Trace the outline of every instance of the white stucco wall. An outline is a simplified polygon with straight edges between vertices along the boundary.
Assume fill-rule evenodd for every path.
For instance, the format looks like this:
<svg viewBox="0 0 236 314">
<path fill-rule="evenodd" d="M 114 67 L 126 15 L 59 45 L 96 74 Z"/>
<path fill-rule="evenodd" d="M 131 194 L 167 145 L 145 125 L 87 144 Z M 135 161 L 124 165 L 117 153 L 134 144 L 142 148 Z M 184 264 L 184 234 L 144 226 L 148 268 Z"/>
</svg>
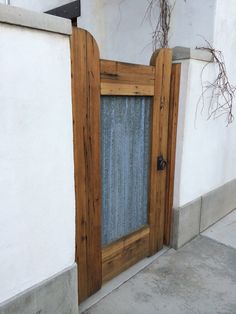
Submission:
<svg viewBox="0 0 236 314">
<path fill-rule="evenodd" d="M 174 7 L 172 17 L 172 25 L 170 33 L 170 46 L 173 47 L 178 46 L 194 48 L 197 46 L 202 46 L 204 43 L 204 38 L 212 43 L 214 39 L 214 26 L 216 11 L 216 6 L 217 0 L 177 0 Z"/>
<path fill-rule="evenodd" d="M 70 57 L 69 36 L 2 24 L 0 24 L 0 144 L 0 261 L 0 302 L 42 281 L 73 264 L 75 247 L 75 217 L 72 126 Z"/>
<path fill-rule="evenodd" d="M 78 18 L 78 26 L 84 28 L 91 32 L 97 41 L 99 46 L 102 58 L 109 59 L 113 59 L 128 62 L 145 64 L 149 64 L 151 54 L 153 50 L 152 43 L 152 35 L 155 25 L 155 14 L 150 21 L 149 17 L 145 16 L 149 1 L 141 0 L 125 0 L 121 1 L 115 0 L 95 0 L 91 1 L 85 0 L 81 0 L 81 17 Z M 216 6 L 216 0 L 186 0 L 176 0 L 172 15 L 172 22 L 170 34 L 170 47 L 180 46 L 191 47 L 202 46 L 204 43 L 202 36 L 213 43 L 214 35 L 214 25 Z"/>
<path fill-rule="evenodd" d="M 204 46 L 204 39 L 206 39 L 212 43 L 214 39 L 214 25 L 215 21 L 216 9 L 217 0 L 176 0 L 172 14 L 172 20 L 170 34 L 170 47 L 180 46 L 185 47 L 195 48 L 197 46 Z"/>
<path fill-rule="evenodd" d="M 235 58 L 236 44 L 235 30 L 236 24 L 236 0 L 229 0 L 226 2 L 223 0 L 218 0 L 217 3 L 214 32 L 214 44 L 216 48 L 224 52 L 224 57 L 228 72 L 233 82 L 236 84 L 236 62 Z"/>
<path fill-rule="evenodd" d="M 198 98 L 201 94 L 202 90 L 200 76 L 205 63 L 198 61 L 191 60 L 182 62 L 182 74 L 180 108 L 178 134 L 176 179 L 175 186 L 175 197 L 174 201 L 175 207 L 183 205 L 212 190 L 236 178 L 236 147 L 235 143 L 236 133 L 236 120 L 226 128 L 225 115 L 215 120 L 206 121 L 207 114 L 201 116 L 200 112 L 202 105 L 202 101 L 199 105 L 196 129 L 194 126 L 194 122 Z M 215 48 L 223 52 L 226 65 L 229 77 L 232 84 L 236 85 L 236 62 L 234 54 L 236 47 L 235 29 L 236 21 L 236 2 L 233 0 L 226 1 L 222 0 L 218 0 L 216 4 L 214 22 L 214 36 L 212 42 Z M 205 72 L 203 82 L 212 82 L 216 76 L 216 66 L 210 65 Z M 202 12 L 199 8 L 198 13 L 200 19 Z M 206 96 L 205 101 L 206 101 L 205 108 L 207 108 L 208 101 Z M 205 27 L 207 33 L 207 21 L 205 21 Z M 236 114 L 235 108 L 233 113 Z M 236 103 L 234 100 L 234 108 Z"/>
<path fill-rule="evenodd" d="M 92 0 L 94 1 L 81 0 L 81 17 L 78 18 L 78 26 L 87 30 L 92 33 L 98 43 L 100 50 L 101 58 L 106 59 L 111 59 L 135 63 L 148 64 L 152 53 L 152 37 L 151 39 L 152 29 L 149 20 L 144 18 L 148 2 L 141 0 L 125 0 L 121 1 L 115 0 Z"/>
<path fill-rule="evenodd" d="M 201 80 L 200 79 L 203 67 L 207 64 L 205 62 L 194 60 L 182 61 L 182 71 L 179 121 L 177 151 L 177 155 L 175 185 L 175 192 L 174 207 L 181 206 L 218 187 L 231 180 L 236 179 L 236 148 L 235 144 L 236 132 L 236 124 L 234 123 L 228 126 L 224 116 L 213 120 L 207 120 L 208 96 L 210 95 L 205 95 L 205 110 L 202 111 L 202 102 L 197 105 L 202 92 Z M 215 76 L 215 64 L 210 64 L 204 72 L 203 81 L 212 81 Z"/>
</svg>

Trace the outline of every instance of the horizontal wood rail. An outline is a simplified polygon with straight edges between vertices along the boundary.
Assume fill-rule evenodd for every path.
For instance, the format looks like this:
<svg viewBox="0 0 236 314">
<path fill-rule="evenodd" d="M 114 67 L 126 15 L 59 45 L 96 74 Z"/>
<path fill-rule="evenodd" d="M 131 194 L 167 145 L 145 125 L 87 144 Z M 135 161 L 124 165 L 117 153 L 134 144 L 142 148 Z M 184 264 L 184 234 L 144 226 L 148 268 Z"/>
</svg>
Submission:
<svg viewBox="0 0 236 314">
<path fill-rule="evenodd" d="M 153 96 L 154 94 L 154 86 L 134 85 L 123 84 L 105 83 L 101 82 L 101 95 L 106 96 L 104 95 L 125 96 Z"/>
<path fill-rule="evenodd" d="M 149 239 L 150 229 L 147 225 L 141 229 L 109 245 L 102 250 L 102 271 L 103 283 L 111 279 L 120 273 L 136 263 L 143 258 L 148 257 L 149 247 Z"/>
<path fill-rule="evenodd" d="M 139 65 L 120 62 L 105 60 L 100 60 L 101 84 L 101 95 L 105 95 L 140 96 L 154 96 L 154 85 L 155 71 L 155 67 L 151 66 Z"/>
</svg>

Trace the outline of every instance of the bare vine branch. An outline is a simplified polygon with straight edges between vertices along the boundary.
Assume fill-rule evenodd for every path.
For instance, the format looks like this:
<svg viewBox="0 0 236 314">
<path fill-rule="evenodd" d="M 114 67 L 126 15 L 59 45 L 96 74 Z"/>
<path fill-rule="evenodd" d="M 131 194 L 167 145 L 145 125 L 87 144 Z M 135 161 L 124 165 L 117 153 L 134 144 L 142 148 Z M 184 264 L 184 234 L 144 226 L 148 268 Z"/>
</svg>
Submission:
<svg viewBox="0 0 236 314">
<path fill-rule="evenodd" d="M 232 85 L 230 81 L 227 73 L 223 55 L 221 51 L 215 49 L 206 39 L 207 47 L 198 47 L 196 48 L 210 52 L 217 67 L 217 75 L 214 81 L 212 82 L 203 83 L 203 73 L 209 63 L 204 66 L 201 74 L 202 92 L 197 105 L 196 112 L 197 114 L 198 106 L 201 100 L 203 104 L 202 111 L 207 108 L 208 114 L 208 119 L 212 118 L 216 118 L 222 115 L 226 115 L 227 125 L 233 122 L 234 118 L 233 113 L 233 106 L 236 90 L 236 86 Z M 145 14 L 145 18 L 149 18 L 153 28 L 152 39 L 153 47 L 154 51 L 158 48 L 165 48 L 169 46 L 169 34 L 171 22 L 172 12 L 175 5 L 175 0 L 147 0 L 149 3 Z M 210 99 L 209 104 L 205 105 L 205 100 L 208 94 L 210 94 Z"/>
<path fill-rule="evenodd" d="M 173 5 L 171 5 L 170 0 L 148 0 L 149 2 L 145 15 L 146 18 L 147 16 L 152 23 L 154 13 L 155 14 L 156 12 L 159 16 L 155 17 L 154 16 L 155 22 L 153 29 L 152 37 L 153 49 L 155 50 L 158 48 L 164 48 L 168 47 L 169 41 L 169 34 Z"/>
<path fill-rule="evenodd" d="M 223 54 L 221 50 L 216 50 L 206 39 L 207 47 L 195 47 L 198 49 L 207 51 L 211 53 L 213 60 L 217 66 L 217 75 L 214 81 L 212 82 L 203 83 L 203 73 L 209 63 L 203 68 L 201 76 L 202 84 L 202 92 L 198 104 L 202 99 L 203 107 L 205 107 L 205 99 L 207 94 L 210 93 L 210 100 L 208 106 L 208 119 L 215 118 L 220 117 L 218 116 L 226 115 L 227 126 L 228 125 L 233 122 L 234 118 L 233 111 L 233 105 L 235 97 L 236 86 L 232 85 L 229 79 L 227 72 Z"/>
</svg>

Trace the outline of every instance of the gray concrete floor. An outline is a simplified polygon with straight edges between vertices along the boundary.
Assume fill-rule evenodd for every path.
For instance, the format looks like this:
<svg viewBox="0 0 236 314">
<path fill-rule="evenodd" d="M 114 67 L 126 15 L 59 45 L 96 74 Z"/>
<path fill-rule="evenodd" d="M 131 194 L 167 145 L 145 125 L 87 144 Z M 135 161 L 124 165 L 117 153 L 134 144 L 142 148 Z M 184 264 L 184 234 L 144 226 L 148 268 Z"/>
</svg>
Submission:
<svg viewBox="0 0 236 314">
<path fill-rule="evenodd" d="M 220 239 L 221 244 L 214 239 L 214 233 L 219 240 L 219 228 L 227 224 L 232 228 L 230 221 L 236 217 L 232 213 L 231 218 L 225 218 L 225 222 L 218 223 L 215 228 L 211 229 L 211 239 L 205 236 L 200 236 L 177 251 L 172 249 L 161 256 L 149 266 L 112 292 L 84 313 L 85 314 L 153 314 L 159 313 L 164 314 L 170 313 L 177 314 L 211 314 L 236 314 L 236 248 L 230 243 L 230 247 L 224 244 L 224 238 Z"/>
<path fill-rule="evenodd" d="M 233 248 L 236 249 L 236 209 L 229 214 L 225 217 L 209 228 L 204 232 L 201 234 L 203 235 Z"/>
</svg>

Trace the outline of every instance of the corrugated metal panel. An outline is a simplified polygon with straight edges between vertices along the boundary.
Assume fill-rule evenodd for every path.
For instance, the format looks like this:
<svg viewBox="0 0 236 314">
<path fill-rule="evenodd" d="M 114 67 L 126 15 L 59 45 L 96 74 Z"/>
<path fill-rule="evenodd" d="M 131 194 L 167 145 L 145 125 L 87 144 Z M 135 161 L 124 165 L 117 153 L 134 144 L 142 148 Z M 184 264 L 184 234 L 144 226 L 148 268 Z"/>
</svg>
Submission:
<svg viewBox="0 0 236 314">
<path fill-rule="evenodd" d="M 147 223 L 148 189 L 150 145 L 150 125 L 151 97 L 123 97 L 103 96 L 101 101 L 102 145 L 102 218 L 103 225 L 102 230 L 102 244 L 104 246 L 138 229 Z"/>
</svg>

